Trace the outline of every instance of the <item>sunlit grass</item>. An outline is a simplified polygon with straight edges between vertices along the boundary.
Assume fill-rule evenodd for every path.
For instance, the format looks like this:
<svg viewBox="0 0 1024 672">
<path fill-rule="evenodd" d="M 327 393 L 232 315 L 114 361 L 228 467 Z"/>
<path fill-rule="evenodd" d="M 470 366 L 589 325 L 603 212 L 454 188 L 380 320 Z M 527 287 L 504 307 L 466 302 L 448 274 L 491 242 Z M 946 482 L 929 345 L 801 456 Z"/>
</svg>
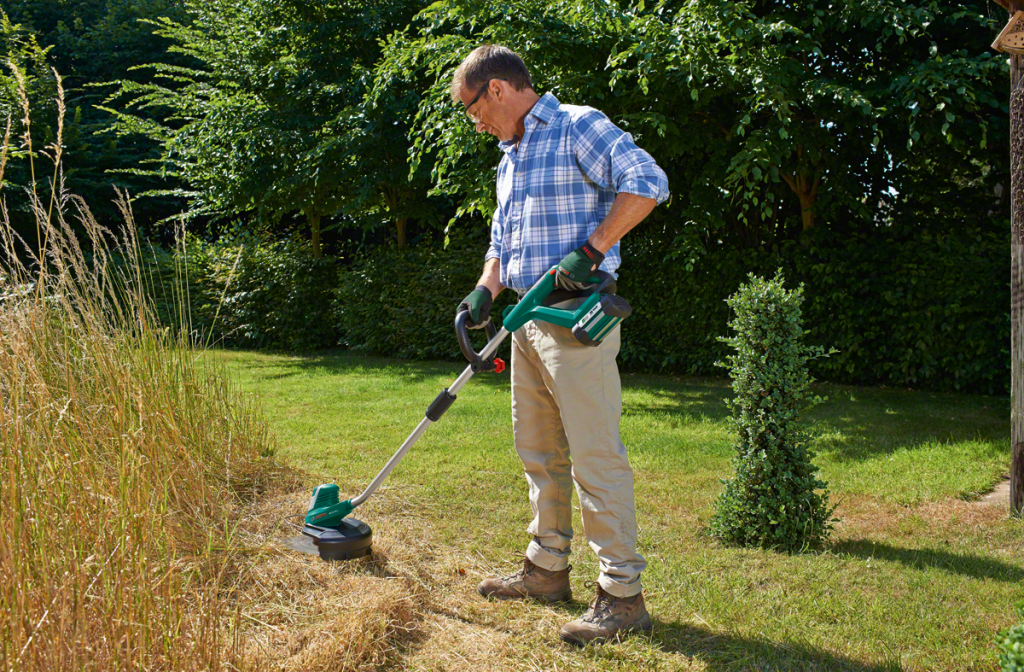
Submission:
<svg viewBox="0 0 1024 672">
<path fill-rule="evenodd" d="M 742 670 L 754 669 L 943 670 L 992 668 L 994 632 L 1014 622 L 1013 602 L 1024 597 L 1024 527 L 1002 507 L 978 503 L 976 497 L 998 481 L 1009 464 L 1008 399 L 820 384 L 815 391 L 830 398 L 806 418 L 820 450 L 816 460 L 830 486 L 840 522 L 824 552 L 794 556 L 720 546 L 706 534 L 713 503 L 731 469 L 732 435 L 725 400 L 731 393 L 726 380 L 623 375 L 623 435 L 635 470 L 641 551 L 649 562 L 644 581 L 656 629 L 652 636 L 580 653 L 558 644 L 557 627 L 580 614 L 593 594 L 583 583 L 596 578 L 596 561 L 585 540 L 577 510 L 572 562 L 575 603 L 557 607 L 483 602 L 474 590 L 481 577 L 508 570 L 525 545 L 530 512 L 521 464 L 513 451 L 507 377 L 488 374 L 474 377 L 442 420 L 431 427 L 375 496 L 353 514 L 372 522 L 376 539 L 392 549 L 424 548 L 410 572 L 423 587 L 419 640 L 401 655 L 409 669 Z M 303 356 L 220 351 L 206 356 L 227 366 L 241 388 L 259 396 L 280 438 L 282 458 L 341 485 L 344 496 L 356 496 L 409 434 L 437 392 L 460 373 L 461 364 L 409 362 L 338 353 Z"/>
</svg>

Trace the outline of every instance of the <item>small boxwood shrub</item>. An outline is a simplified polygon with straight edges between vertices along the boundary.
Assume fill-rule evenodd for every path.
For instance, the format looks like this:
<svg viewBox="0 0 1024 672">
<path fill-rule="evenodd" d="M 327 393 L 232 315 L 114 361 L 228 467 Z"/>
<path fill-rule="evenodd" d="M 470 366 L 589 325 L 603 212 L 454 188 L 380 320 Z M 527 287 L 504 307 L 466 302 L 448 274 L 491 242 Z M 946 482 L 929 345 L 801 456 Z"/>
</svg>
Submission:
<svg viewBox="0 0 1024 672">
<path fill-rule="evenodd" d="M 793 291 L 785 290 L 781 271 L 770 282 L 753 275 L 727 302 L 734 314 L 729 323 L 735 334 L 721 339 L 735 350 L 721 365 L 729 367 L 735 396 L 729 403 L 738 437 L 736 446 L 735 477 L 724 481 L 725 489 L 717 501 L 711 525 L 713 534 L 727 542 L 792 552 L 822 544 L 832 528 L 826 484 L 819 479 L 800 416 L 822 400 L 810 393 L 811 378 L 806 365 L 810 359 L 825 354 L 822 348 L 806 346 L 803 342 L 801 307 L 803 300 L 802 286 Z"/>
<path fill-rule="evenodd" d="M 997 637 L 997 644 L 999 651 L 999 661 L 1003 672 L 1024 672 L 1024 604 L 1019 604 L 1017 608 L 1018 614 L 1022 622 L 999 633 Z"/>
</svg>

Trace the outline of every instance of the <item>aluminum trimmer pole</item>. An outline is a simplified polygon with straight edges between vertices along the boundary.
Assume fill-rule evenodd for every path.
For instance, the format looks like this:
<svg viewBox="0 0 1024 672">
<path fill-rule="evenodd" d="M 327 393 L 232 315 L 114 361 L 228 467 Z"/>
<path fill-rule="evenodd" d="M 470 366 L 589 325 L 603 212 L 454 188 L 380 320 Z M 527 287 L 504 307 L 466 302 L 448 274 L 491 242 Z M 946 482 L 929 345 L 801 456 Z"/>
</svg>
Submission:
<svg viewBox="0 0 1024 672">
<path fill-rule="evenodd" d="M 443 390 L 428 408 L 424 417 L 398 450 L 360 496 L 351 500 L 352 507 L 356 507 L 362 504 L 373 494 L 431 424 L 438 421 L 443 414 L 455 400 L 458 392 L 475 373 L 473 365 L 466 367 L 450 387 Z M 509 333 L 506 329 L 502 328 L 488 343 L 480 353 L 480 359 L 485 360 L 496 350 Z"/>
</svg>

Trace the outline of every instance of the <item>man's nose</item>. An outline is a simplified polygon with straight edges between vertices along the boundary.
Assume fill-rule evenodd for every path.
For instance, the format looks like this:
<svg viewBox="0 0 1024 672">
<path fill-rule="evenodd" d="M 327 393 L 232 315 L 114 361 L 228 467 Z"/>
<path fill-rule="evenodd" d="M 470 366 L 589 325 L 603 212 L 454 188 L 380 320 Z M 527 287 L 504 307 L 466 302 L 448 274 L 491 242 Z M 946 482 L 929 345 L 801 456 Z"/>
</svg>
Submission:
<svg viewBox="0 0 1024 672">
<path fill-rule="evenodd" d="M 475 123 L 475 128 L 476 132 L 481 133 L 486 131 L 485 127 L 482 121 L 479 121 Z"/>
</svg>

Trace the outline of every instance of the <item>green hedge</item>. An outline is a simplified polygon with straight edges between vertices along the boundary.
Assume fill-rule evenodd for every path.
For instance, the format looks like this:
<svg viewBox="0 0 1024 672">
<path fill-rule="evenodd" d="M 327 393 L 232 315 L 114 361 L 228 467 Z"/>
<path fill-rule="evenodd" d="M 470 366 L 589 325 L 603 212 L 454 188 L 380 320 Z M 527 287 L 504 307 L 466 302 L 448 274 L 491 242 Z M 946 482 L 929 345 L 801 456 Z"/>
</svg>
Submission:
<svg viewBox="0 0 1024 672">
<path fill-rule="evenodd" d="M 486 247 L 458 248 L 445 249 L 438 245 L 424 244 L 408 250 L 381 249 L 341 270 L 335 306 L 336 325 L 341 336 L 340 344 L 353 349 L 403 358 L 424 359 L 463 359 L 454 334 L 454 318 L 458 304 L 475 287 L 481 273 Z M 492 308 L 492 316 L 499 316 L 515 295 L 507 290 L 497 297 Z M 471 332 L 477 351 L 486 343 L 483 334 Z M 510 344 L 507 340 L 499 351 L 499 356 L 508 357 Z"/>
<path fill-rule="evenodd" d="M 812 376 L 834 382 L 1008 394 L 1010 378 L 1010 337 L 1008 252 L 1009 225 L 999 229 L 968 227 L 940 234 L 909 228 L 884 228 L 870 234 L 837 234 L 823 228 L 801 239 L 768 249 L 739 250 L 720 244 L 710 247 L 690 272 L 671 258 L 671 234 L 642 228 L 626 237 L 618 291 L 633 305 L 634 315 L 623 323 L 621 364 L 624 370 L 721 375 L 713 365 L 728 353 L 718 337 L 728 336 L 729 309 L 725 302 L 751 273 L 769 277 L 781 268 L 791 283 L 805 285 L 804 315 L 808 344 L 838 349 L 837 355 L 812 363 Z M 211 244 L 191 238 L 176 256 L 156 249 L 150 257 L 165 322 L 178 325 L 173 279 L 187 269 L 194 331 L 228 346 L 297 349 L 340 346 L 403 358 L 461 360 L 452 325 L 455 308 L 478 279 L 487 242 L 459 243 L 447 249 L 436 243 L 422 243 L 405 251 L 383 247 L 347 260 L 311 258 L 307 244 L 297 240 L 275 242 L 254 238 Z M 512 297 L 507 291 L 497 298 L 493 314 L 499 314 Z"/>
<path fill-rule="evenodd" d="M 792 283 L 804 283 L 807 302 L 804 309 L 807 343 L 840 350 L 828 359 L 814 361 L 811 370 L 814 377 L 835 382 L 1008 394 L 1010 379 L 1009 251 L 1009 226 L 1002 232 L 968 227 L 941 235 L 894 228 L 872 234 L 839 235 L 824 230 L 770 250 L 711 249 L 691 271 L 653 260 L 664 257 L 665 243 L 652 236 L 627 238 L 626 257 L 621 271 L 620 292 L 634 305 L 634 315 L 624 323 L 621 361 L 626 369 L 715 374 L 714 363 L 727 353 L 719 337 L 728 335 L 726 325 L 729 314 L 725 301 L 742 284 L 747 273 L 771 276 L 780 267 Z"/>
<path fill-rule="evenodd" d="M 298 239 L 271 241 L 261 236 L 250 236 L 211 244 L 190 236 L 173 253 L 156 247 L 150 248 L 146 255 L 159 319 L 164 325 L 191 329 L 197 341 L 231 347 L 306 350 L 335 346 L 338 340 L 333 317 L 333 301 L 338 279 L 336 257 L 312 258 L 308 243 Z M 183 316 L 181 306 L 190 306 Z"/>
</svg>

